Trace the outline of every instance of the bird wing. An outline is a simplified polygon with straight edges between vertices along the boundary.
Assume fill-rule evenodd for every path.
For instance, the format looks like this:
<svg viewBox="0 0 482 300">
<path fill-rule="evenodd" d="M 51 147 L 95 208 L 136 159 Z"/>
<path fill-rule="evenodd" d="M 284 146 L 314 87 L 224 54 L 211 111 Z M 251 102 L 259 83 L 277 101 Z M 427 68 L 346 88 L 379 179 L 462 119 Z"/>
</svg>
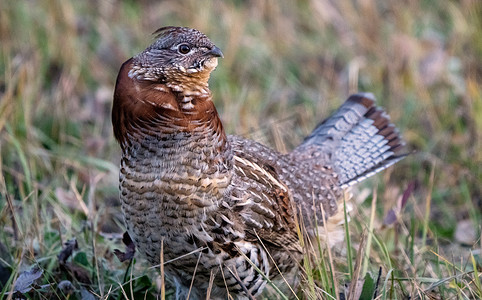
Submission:
<svg viewBox="0 0 482 300">
<path fill-rule="evenodd" d="M 234 174 L 232 183 L 234 187 L 231 198 L 234 211 L 239 211 L 239 216 L 244 223 L 247 238 L 260 240 L 269 248 L 280 248 L 300 251 L 298 243 L 299 239 L 296 228 L 296 220 L 295 211 L 288 187 L 280 178 L 275 161 L 279 159 L 283 159 L 283 155 L 260 144 L 245 140 L 241 137 L 231 136 L 229 138 L 233 152 Z"/>
</svg>

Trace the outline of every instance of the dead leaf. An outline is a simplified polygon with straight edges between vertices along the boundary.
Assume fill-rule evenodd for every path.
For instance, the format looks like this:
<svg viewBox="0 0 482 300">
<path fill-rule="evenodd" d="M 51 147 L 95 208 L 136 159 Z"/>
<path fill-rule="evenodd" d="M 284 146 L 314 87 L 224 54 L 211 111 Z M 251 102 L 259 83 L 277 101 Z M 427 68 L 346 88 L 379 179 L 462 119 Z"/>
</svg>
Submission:
<svg viewBox="0 0 482 300">
<path fill-rule="evenodd" d="M 121 262 L 128 261 L 126 260 L 130 260 L 134 257 L 135 251 L 135 245 L 129 235 L 127 231 L 123 234 L 123 238 L 122 240 L 123 242 L 126 246 L 126 250 L 127 251 L 123 252 L 117 249 L 114 250 L 114 253 L 118 258 Z"/>
<path fill-rule="evenodd" d="M 90 274 L 88 270 L 76 264 L 69 262 L 63 263 L 65 264 L 60 265 L 60 269 L 63 271 L 68 273 L 71 277 L 75 279 L 79 282 L 86 284 L 90 284 L 92 283 L 90 279 Z"/>
<path fill-rule="evenodd" d="M 36 284 L 34 283 L 42 276 L 43 272 L 43 270 L 38 266 L 34 266 L 33 268 L 28 271 L 22 272 L 17 279 L 15 283 L 14 290 L 14 292 L 18 292 L 23 294 L 29 292 L 33 287 L 31 286 Z"/>
<path fill-rule="evenodd" d="M 455 238 L 458 243 L 465 245 L 470 245 L 470 246 L 474 244 L 477 238 L 476 228 L 471 220 L 462 220 L 457 223 L 455 234 Z"/>
<path fill-rule="evenodd" d="M 62 271 L 66 272 L 73 278 L 82 283 L 90 284 L 91 282 L 90 278 L 89 273 L 86 269 L 80 266 L 73 263 L 67 261 L 74 251 L 74 250 L 78 249 L 78 244 L 75 238 L 64 243 L 64 248 L 58 256 L 60 268 Z"/>
<path fill-rule="evenodd" d="M 401 208 L 402 210 L 405 206 L 410 196 L 413 192 L 417 184 L 418 183 L 414 180 L 410 182 L 404 192 L 401 201 Z"/>
<path fill-rule="evenodd" d="M 57 288 L 64 296 L 68 296 L 71 295 L 75 292 L 75 288 L 70 280 L 64 280 L 60 282 L 59 282 L 57 286 Z"/>
<path fill-rule="evenodd" d="M 75 238 L 64 243 L 65 248 L 62 250 L 58 257 L 59 261 L 59 264 L 65 264 L 67 260 L 72 254 L 74 250 L 78 249 L 78 244 Z"/>
<path fill-rule="evenodd" d="M 388 211 L 384 219 L 383 224 L 385 226 L 389 226 L 393 224 L 397 221 L 398 217 L 398 216 L 406 205 L 410 196 L 413 192 L 416 186 L 416 181 L 411 181 L 408 185 L 399 201 L 397 201 L 397 205 L 393 208 Z"/>
<path fill-rule="evenodd" d="M 387 213 L 384 219 L 383 224 L 383 225 L 388 226 L 393 224 L 397 220 L 397 216 L 394 210 L 395 209 L 390 209 Z"/>
<path fill-rule="evenodd" d="M 87 289 L 83 288 L 80 290 L 81 294 L 81 299 L 84 300 L 96 300 L 96 298 L 91 292 L 90 293 Z"/>
</svg>

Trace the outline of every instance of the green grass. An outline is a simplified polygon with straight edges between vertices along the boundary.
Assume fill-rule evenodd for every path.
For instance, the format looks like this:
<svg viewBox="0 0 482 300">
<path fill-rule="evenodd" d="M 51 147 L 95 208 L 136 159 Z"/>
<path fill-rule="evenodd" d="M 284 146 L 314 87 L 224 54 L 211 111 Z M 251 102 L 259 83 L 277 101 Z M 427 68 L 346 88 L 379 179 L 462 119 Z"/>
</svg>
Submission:
<svg viewBox="0 0 482 300">
<path fill-rule="evenodd" d="M 428 298 L 432 297 L 470 299 L 482 298 L 481 283 L 482 243 L 480 239 L 482 202 L 482 7 L 481 1 L 316 1 L 161 1 L 1 1 L 0 10 L 0 228 L 0 298 L 12 298 L 15 284 L 21 273 L 38 265 L 44 271 L 35 288 L 24 296 L 31 299 L 62 299 L 66 297 L 58 288 L 59 281 L 68 280 L 75 286 L 70 299 L 79 298 L 88 291 L 105 299 L 154 299 L 158 289 L 157 273 L 139 258 L 130 269 L 113 255 L 114 248 L 123 249 L 119 238 L 124 229 L 118 203 L 117 176 L 120 151 L 113 138 L 110 120 L 110 111 L 115 78 L 121 63 L 152 42 L 151 33 L 161 26 L 176 25 L 194 27 L 204 32 L 222 49 L 225 56 L 211 78 L 211 88 L 227 132 L 249 136 L 281 150 L 289 150 L 351 93 L 359 90 L 373 92 L 399 127 L 409 147 L 415 153 L 377 177 L 360 185 L 353 191 L 356 201 L 346 233 L 350 238 L 350 246 L 333 249 L 329 257 L 324 245 L 306 246 L 306 268 L 298 295 L 301 299 L 338 298 L 359 271 L 359 279 L 366 278 L 361 295 L 371 298 L 376 285 L 379 299 Z M 79 247 L 68 261 L 77 264 L 79 274 L 69 274 L 59 266 L 58 256 L 65 241 L 76 237 Z M 468 220 L 474 236 L 463 244 L 456 228 Z M 397 209 L 401 196 L 411 181 L 417 185 L 404 208 Z M 397 216 L 396 222 L 383 226 L 384 216 L 393 208 Z M 376 205 L 372 211 L 371 202 L 375 197 Z"/>
</svg>

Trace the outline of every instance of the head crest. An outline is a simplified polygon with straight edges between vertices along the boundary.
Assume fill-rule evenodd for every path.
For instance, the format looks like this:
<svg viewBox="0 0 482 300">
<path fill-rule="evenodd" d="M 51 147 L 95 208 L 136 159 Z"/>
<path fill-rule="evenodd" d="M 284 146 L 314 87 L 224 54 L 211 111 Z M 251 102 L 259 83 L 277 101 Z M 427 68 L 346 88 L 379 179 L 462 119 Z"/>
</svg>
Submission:
<svg viewBox="0 0 482 300">
<path fill-rule="evenodd" d="M 152 34 L 155 35 L 155 38 L 160 38 L 180 30 L 181 29 L 185 27 L 166 26 L 158 29 Z"/>
</svg>

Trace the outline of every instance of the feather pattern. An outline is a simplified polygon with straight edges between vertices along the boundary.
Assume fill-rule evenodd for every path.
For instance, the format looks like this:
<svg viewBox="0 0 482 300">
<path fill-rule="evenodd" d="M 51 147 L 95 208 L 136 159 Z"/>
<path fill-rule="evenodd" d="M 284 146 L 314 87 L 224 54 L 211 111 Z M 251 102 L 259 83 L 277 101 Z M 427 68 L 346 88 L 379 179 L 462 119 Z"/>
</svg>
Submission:
<svg viewBox="0 0 482 300">
<path fill-rule="evenodd" d="M 308 138 L 291 153 L 283 154 L 253 141 L 236 136 L 226 135 L 212 100 L 208 85 L 208 79 L 222 53 L 205 35 L 194 29 L 167 27 L 158 30 L 158 40 L 141 53 L 125 62 L 120 69 L 116 84 L 112 114 L 114 134 L 122 149 L 119 182 L 120 194 L 127 230 L 139 251 L 152 264 L 159 264 L 162 247 L 167 278 L 176 288 L 176 299 L 202 299 L 209 288 L 212 299 L 243 299 L 260 295 L 266 286 L 266 277 L 276 281 L 282 274 L 297 274 L 303 256 L 297 227 L 302 222 L 308 236 L 322 230 L 333 241 L 343 239 L 339 203 L 343 198 L 346 187 L 394 163 L 403 157 L 400 153 L 403 143 L 396 130 L 382 110 L 375 108 L 373 97 L 367 93 L 351 96 L 334 115 L 318 126 Z M 287 279 L 292 283 L 298 282 L 295 276 Z"/>
</svg>

